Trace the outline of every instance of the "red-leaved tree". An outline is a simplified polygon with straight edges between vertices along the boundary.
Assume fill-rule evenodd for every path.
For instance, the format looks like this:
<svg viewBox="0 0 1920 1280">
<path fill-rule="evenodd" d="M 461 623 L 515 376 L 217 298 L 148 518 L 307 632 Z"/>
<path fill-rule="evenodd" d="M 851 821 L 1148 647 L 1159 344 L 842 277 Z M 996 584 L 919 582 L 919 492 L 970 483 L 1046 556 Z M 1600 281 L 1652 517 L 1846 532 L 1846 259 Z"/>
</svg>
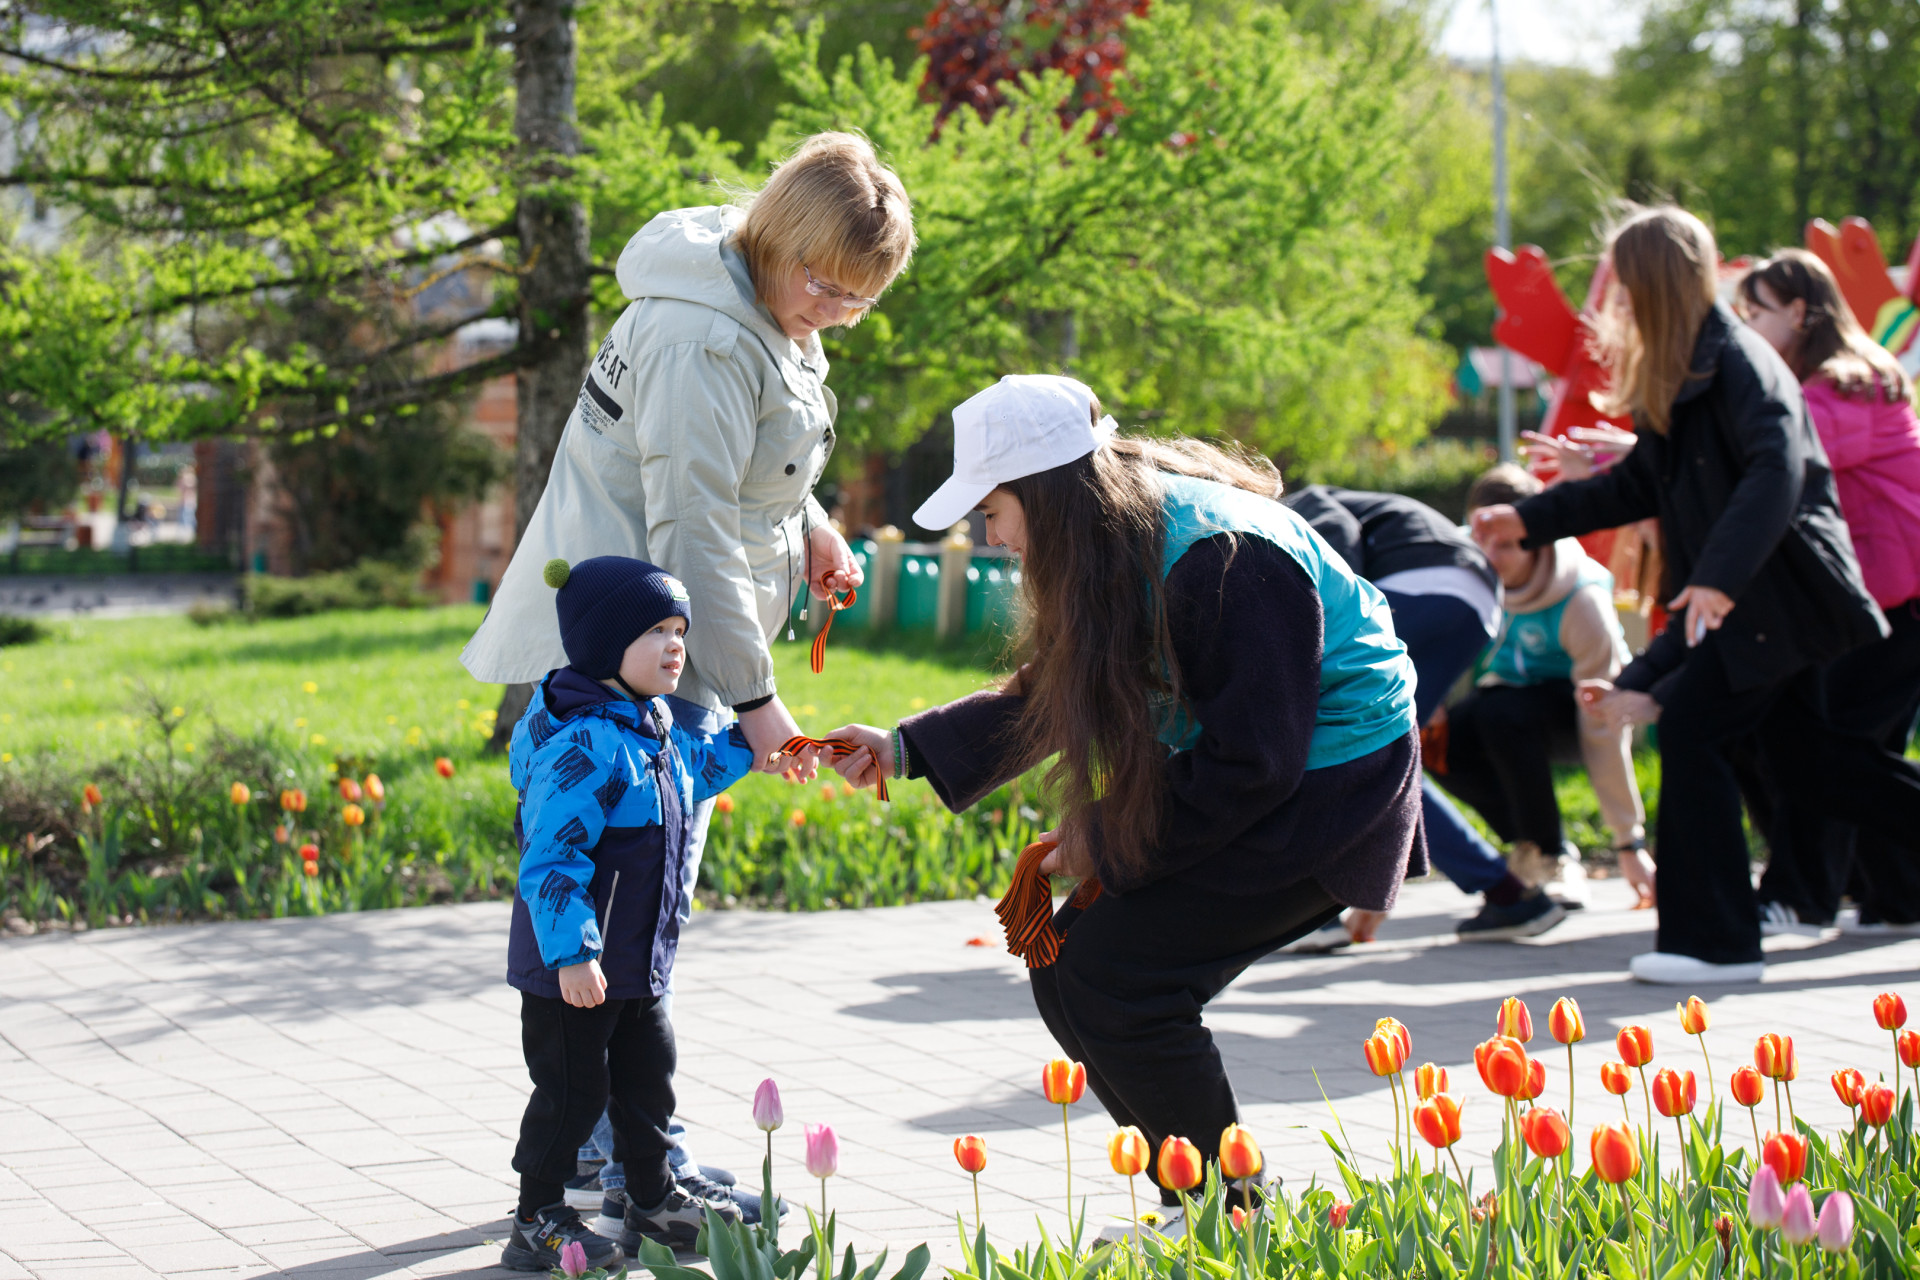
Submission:
<svg viewBox="0 0 1920 1280">
<path fill-rule="evenodd" d="M 1112 80 L 1126 58 L 1121 33 L 1126 18 L 1145 14 L 1151 0 L 1019 0 L 939 0 L 914 36 L 929 62 L 921 90 L 925 99 L 939 104 L 935 133 L 954 110 L 967 105 L 986 119 L 1004 102 L 1004 81 L 1053 69 L 1073 77 L 1074 90 L 1058 109 L 1063 125 L 1091 110 L 1098 116 L 1095 138 L 1107 134 L 1124 107 L 1114 93 Z"/>
</svg>

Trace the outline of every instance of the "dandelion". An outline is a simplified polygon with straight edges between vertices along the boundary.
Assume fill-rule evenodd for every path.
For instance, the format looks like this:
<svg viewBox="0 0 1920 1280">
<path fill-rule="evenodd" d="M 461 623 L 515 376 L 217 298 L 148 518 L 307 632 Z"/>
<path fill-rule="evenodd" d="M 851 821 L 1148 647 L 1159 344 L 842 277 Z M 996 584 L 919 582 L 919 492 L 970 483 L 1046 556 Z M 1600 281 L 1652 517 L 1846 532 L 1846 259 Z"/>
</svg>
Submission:
<svg viewBox="0 0 1920 1280">
<path fill-rule="evenodd" d="M 303 683 L 302 688 L 303 692 L 309 695 L 313 695 L 318 693 L 319 687 L 316 682 L 310 680 Z"/>
<path fill-rule="evenodd" d="M 310 744 L 316 746 L 324 745 L 327 741 L 326 735 L 315 733 L 310 736 Z"/>
</svg>

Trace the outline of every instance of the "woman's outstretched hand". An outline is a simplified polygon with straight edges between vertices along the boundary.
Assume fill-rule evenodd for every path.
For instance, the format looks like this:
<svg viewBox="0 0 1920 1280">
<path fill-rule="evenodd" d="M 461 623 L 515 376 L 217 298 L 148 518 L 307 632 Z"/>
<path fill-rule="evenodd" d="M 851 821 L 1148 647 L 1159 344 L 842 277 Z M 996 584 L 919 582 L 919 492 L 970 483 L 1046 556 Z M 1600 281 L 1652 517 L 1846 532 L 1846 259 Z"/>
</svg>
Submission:
<svg viewBox="0 0 1920 1280">
<path fill-rule="evenodd" d="M 754 757 L 756 771 L 789 775 L 795 782 L 810 783 L 817 774 L 818 751 L 806 748 L 792 756 L 781 754 L 781 749 L 791 738 L 801 735 L 801 729 L 777 696 L 766 704 L 740 715 L 740 724 Z"/>
<path fill-rule="evenodd" d="M 814 598 L 824 600 L 831 594 L 842 594 L 859 586 L 864 582 L 864 574 L 845 539 L 837 530 L 827 525 L 816 525 L 811 529 L 809 541 L 811 572 L 808 587 Z"/>
<path fill-rule="evenodd" d="M 1580 708 L 1609 731 L 1615 732 L 1634 724 L 1655 724 L 1660 718 L 1661 706 L 1651 695 L 1639 691 L 1618 689 L 1609 681 L 1602 679 L 1584 679 L 1577 682 L 1576 695 Z"/>
<path fill-rule="evenodd" d="M 1700 585 L 1690 585 L 1681 591 L 1668 605 L 1668 612 L 1678 614 L 1684 609 L 1684 637 L 1688 647 L 1695 647 L 1703 641 L 1707 631 L 1719 629 L 1735 604 L 1732 598 L 1717 589 Z"/>
<path fill-rule="evenodd" d="M 854 788 L 872 788 L 881 778 L 894 778 L 896 771 L 892 735 L 886 731 L 871 725 L 849 724 L 832 731 L 827 737 L 844 739 L 856 744 L 860 749 L 842 758 L 831 766 Z"/>
<path fill-rule="evenodd" d="M 1078 879 L 1092 878 L 1097 872 L 1085 850 L 1076 844 L 1056 844 L 1055 848 L 1042 859 L 1039 870 L 1050 876 L 1060 875 Z M 1036 842 L 1059 842 L 1060 832 L 1056 829 L 1037 835 Z"/>
</svg>

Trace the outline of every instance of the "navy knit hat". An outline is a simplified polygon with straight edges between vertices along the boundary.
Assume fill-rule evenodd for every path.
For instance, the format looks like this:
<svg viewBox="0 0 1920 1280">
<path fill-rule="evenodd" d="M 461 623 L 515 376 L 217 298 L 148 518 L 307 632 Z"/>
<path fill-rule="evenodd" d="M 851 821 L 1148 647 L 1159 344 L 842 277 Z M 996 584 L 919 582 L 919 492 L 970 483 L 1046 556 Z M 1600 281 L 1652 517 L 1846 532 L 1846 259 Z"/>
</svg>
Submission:
<svg viewBox="0 0 1920 1280">
<path fill-rule="evenodd" d="M 618 671 L 625 651 L 632 642 L 668 616 L 679 616 L 691 623 L 688 592 L 681 582 L 654 564 L 626 557 L 601 555 L 570 566 L 561 558 L 548 561 L 542 573 L 545 581 L 557 590 L 556 603 L 562 641 L 571 666 L 593 679 L 611 679 Z"/>
</svg>

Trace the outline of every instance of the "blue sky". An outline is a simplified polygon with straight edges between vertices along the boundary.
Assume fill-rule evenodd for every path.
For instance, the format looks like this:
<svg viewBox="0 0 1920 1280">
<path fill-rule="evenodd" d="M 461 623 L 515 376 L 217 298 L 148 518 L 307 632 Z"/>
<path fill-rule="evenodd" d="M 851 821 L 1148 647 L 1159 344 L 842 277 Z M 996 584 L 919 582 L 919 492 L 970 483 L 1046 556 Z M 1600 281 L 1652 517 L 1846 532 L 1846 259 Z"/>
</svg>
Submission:
<svg viewBox="0 0 1920 1280">
<path fill-rule="evenodd" d="M 1606 69 L 1612 51 L 1635 36 L 1644 0 L 1499 0 L 1502 55 L 1505 59 Z M 1446 55 L 1479 63 L 1488 57 L 1490 26 L 1486 0 L 1441 0 L 1446 11 L 1439 47 Z"/>
</svg>

